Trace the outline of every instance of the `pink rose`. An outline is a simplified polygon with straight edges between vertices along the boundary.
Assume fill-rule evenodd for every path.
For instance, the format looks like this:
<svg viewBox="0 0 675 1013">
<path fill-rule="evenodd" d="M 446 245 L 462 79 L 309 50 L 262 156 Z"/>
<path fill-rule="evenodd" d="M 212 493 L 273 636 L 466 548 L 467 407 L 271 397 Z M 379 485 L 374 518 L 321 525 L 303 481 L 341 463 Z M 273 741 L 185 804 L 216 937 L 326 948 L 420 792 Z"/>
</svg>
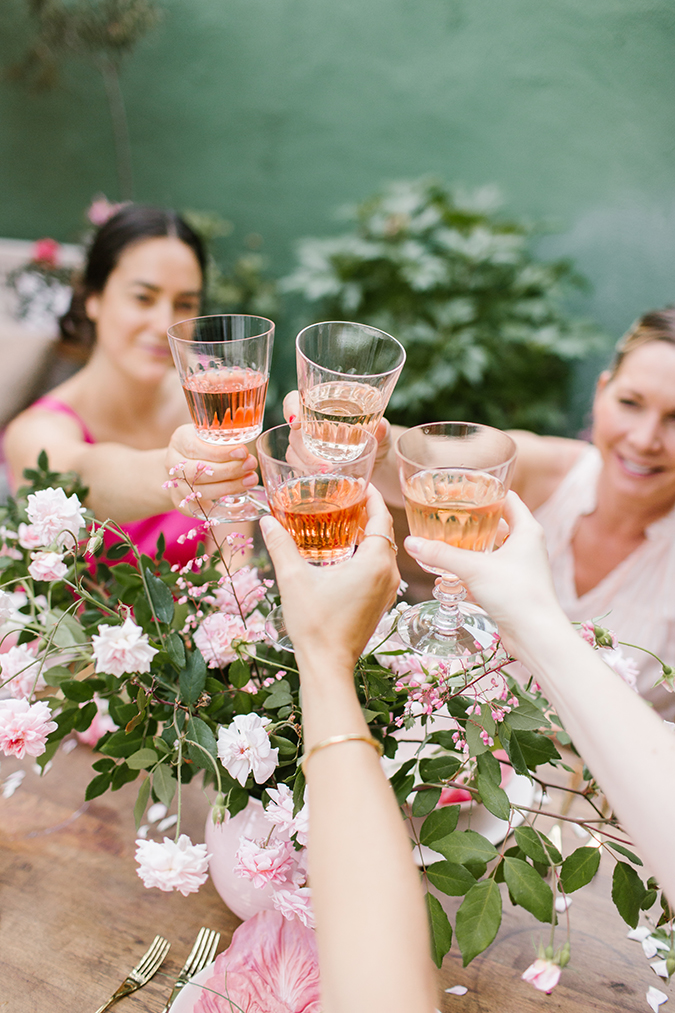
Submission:
<svg viewBox="0 0 675 1013">
<path fill-rule="evenodd" d="M 235 871 L 240 877 L 251 880 L 255 888 L 262 888 L 268 884 L 279 884 L 286 883 L 293 868 L 294 849 L 288 841 L 271 842 L 266 845 L 262 845 L 255 841 L 247 838 L 242 838 L 236 856 Z"/>
<path fill-rule="evenodd" d="M 26 699 L 0 701 L 0 749 L 7 756 L 15 756 L 21 760 L 26 754 L 39 757 L 45 750 L 46 740 L 49 734 L 57 729 L 57 723 L 51 720 L 51 711 L 43 700 L 30 705 Z"/>
<path fill-rule="evenodd" d="M 177 890 L 184 896 L 197 891 L 208 877 L 208 857 L 206 844 L 193 845 L 189 837 L 183 833 L 176 843 L 165 836 L 163 843 L 150 840 L 138 839 L 135 857 L 139 865 L 137 873 L 147 888 L 155 887 L 165 892 Z"/>
<path fill-rule="evenodd" d="M 11 679 L 9 683 L 9 689 L 11 696 L 17 699 L 29 699 L 35 690 L 45 689 L 46 684 L 40 670 L 40 664 L 30 646 L 24 645 L 14 646 L 1 655 L 0 661 L 1 681 L 4 683 Z"/>
<path fill-rule="evenodd" d="M 55 552 L 38 552 L 32 554 L 32 561 L 28 568 L 28 572 L 34 580 L 41 581 L 51 581 L 62 580 L 66 574 L 68 569 L 60 554 Z"/>
<path fill-rule="evenodd" d="M 314 918 L 311 900 L 311 889 L 307 887 L 301 887 L 294 890 L 276 890 L 273 896 L 274 907 L 288 920 L 298 919 L 306 928 L 314 928 Z"/>
<path fill-rule="evenodd" d="M 56 267 L 58 262 L 58 258 L 60 246 L 58 242 L 50 238 L 43 238 L 34 243 L 32 254 L 32 260 L 45 266 L 50 267 Z"/>
<path fill-rule="evenodd" d="M 236 647 L 264 639 L 264 616 L 255 610 L 244 623 L 239 615 L 231 615 L 224 612 L 213 613 L 207 616 L 195 632 L 194 641 L 210 668 L 224 667 L 234 661 L 237 657 Z"/>
<path fill-rule="evenodd" d="M 18 540 L 20 545 L 26 549 L 35 549 L 43 547 L 44 544 L 40 535 L 33 525 L 28 525 L 22 522 L 18 528 Z"/>
<path fill-rule="evenodd" d="M 117 726 L 108 712 L 108 702 L 95 695 L 94 698 L 97 708 L 97 712 L 90 726 L 83 732 L 76 732 L 76 737 L 80 743 L 94 747 L 102 736 L 107 732 L 117 730 Z"/>
<path fill-rule="evenodd" d="M 539 958 L 532 963 L 521 976 L 523 980 L 531 984 L 538 990 L 543 992 L 550 993 L 555 988 L 559 981 L 561 972 L 561 967 L 549 960 Z"/>
</svg>

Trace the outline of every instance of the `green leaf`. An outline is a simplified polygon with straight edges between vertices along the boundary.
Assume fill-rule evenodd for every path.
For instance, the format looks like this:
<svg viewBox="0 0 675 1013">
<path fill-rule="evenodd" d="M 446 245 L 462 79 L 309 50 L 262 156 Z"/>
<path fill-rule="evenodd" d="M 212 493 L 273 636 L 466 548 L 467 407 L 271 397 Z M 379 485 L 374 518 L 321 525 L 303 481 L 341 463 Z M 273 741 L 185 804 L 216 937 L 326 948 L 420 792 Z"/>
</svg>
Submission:
<svg viewBox="0 0 675 1013">
<path fill-rule="evenodd" d="M 111 785 L 111 791 L 119 790 L 123 785 L 136 779 L 138 772 L 129 768 L 125 761 L 116 766 L 112 774 Z"/>
<path fill-rule="evenodd" d="M 515 829 L 515 840 L 522 852 L 535 862 L 548 865 L 560 865 L 563 860 L 562 856 L 555 846 L 543 834 L 539 834 L 530 826 L 524 825 Z"/>
<path fill-rule="evenodd" d="M 504 877 L 510 892 L 515 902 L 531 913 L 540 921 L 551 923 L 552 919 L 556 920 L 553 901 L 553 893 L 548 885 L 535 870 L 526 862 L 516 858 L 504 858 Z"/>
<path fill-rule="evenodd" d="M 466 727 L 466 740 L 470 750 L 471 755 L 477 756 L 481 754 L 489 751 L 489 746 L 481 739 L 482 726 L 475 721 L 468 721 Z"/>
<path fill-rule="evenodd" d="M 512 744 L 514 739 L 518 741 L 524 758 L 530 770 L 535 769 L 538 765 L 548 763 L 556 759 L 560 759 L 560 755 L 552 741 L 543 735 L 528 730 L 518 731 L 513 730 L 511 738 Z"/>
<path fill-rule="evenodd" d="M 519 699 L 519 705 L 515 708 L 506 716 L 505 721 L 513 729 L 534 731 L 546 727 L 550 727 L 550 723 L 541 710 L 532 701 L 528 700 L 521 696 Z"/>
<path fill-rule="evenodd" d="M 464 866 L 446 861 L 442 861 L 426 866 L 426 873 L 429 880 L 432 884 L 444 893 L 451 896 L 463 896 L 476 882 L 474 877 Z"/>
<path fill-rule="evenodd" d="M 306 784 L 304 774 L 301 767 L 298 767 L 298 769 L 293 787 L 293 816 L 294 818 L 304 805 L 304 794 Z"/>
<path fill-rule="evenodd" d="M 172 802 L 177 786 L 177 782 L 167 765 L 163 764 L 155 769 L 152 775 L 152 787 L 155 794 L 159 800 L 168 807 Z"/>
<path fill-rule="evenodd" d="M 165 643 L 165 648 L 174 667 L 179 671 L 186 667 L 186 659 L 185 646 L 183 641 L 179 634 L 175 632 L 171 632 L 166 638 Z"/>
<path fill-rule="evenodd" d="M 279 757 L 281 762 L 295 756 L 297 752 L 297 744 L 282 736 L 272 735 L 270 737 L 270 743 L 273 748 L 277 748 L 279 751 Z"/>
<path fill-rule="evenodd" d="M 194 704 L 199 698 L 204 689 L 206 678 L 206 664 L 204 658 L 198 650 L 194 649 L 188 656 L 186 667 L 179 674 L 180 697 L 186 704 Z"/>
<path fill-rule="evenodd" d="M 492 844 L 483 836 L 472 830 L 456 831 L 441 839 L 433 841 L 429 846 L 435 851 L 439 852 L 449 861 L 464 865 L 468 861 L 488 862 L 496 857 L 498 853 Z"/>
<path fill-rule="evenodd" d="M 442 790 L 439 786 L 428 790 L 416 792 L 412 807 L 412 815 L 415 817 L 423 817 L 434 810 L 440 799 Z"/>
<path fill-rule="evenodd" d="M 188 746 L 188 753 L 193 762 L 202 768 L 211 766 L 214 770 L 216 766 L 217 748 L 215 736 L 208 725 L 200 719 L 191 717 L 188 721 L 186 735 Z M 196 741 L 203 748 L 199 748 L 193 745 Z M 209 756 L 212 761 L 209 765 Z"/>
<path fill-rule="evenodd" d="M 496 786 L 491 779 L 481 774 L 478 774 L 477 781 L 477 786 L 483 803 L 486 809 L 498 818 L 505 821 L 509 819 L 510 813 L 510 801 L 505 791 L 500 787 Z"/>
<path fill-rule="evenodd" d="M 510 727 L 505 723 L 500 726 L 500 739 L 506 751 L 510 761 L 515 771 L 520 774 L 532 778 L 521 748 L 517 738 L 511 731 Z"/>
<path fill-rule="evenodd" d="M 631 866 L 623 862 L 617 862 L 614 870 L 612 884 L 612 899 L 624 921 L 633 928 L 637 927 L 642 903 L 647 892 L 639 876 Z"/>
<path fill-rule="evenodd" d="M 593 879 L 597 872 L 600 864 L 599 848 L 582 847 L 577 849 L 563 861 L 560 871 L 560 881 L 565 892 L 569 894 L 588 884 Z"/>
<path fill-rule="evenodd" d="M 146 777 L 141 784 L 134 807 L 134 816 L 136 831 L 138 829 L 142 821 L 145 810 L 149 800 L 151 783 L 151 777 Z"/>
<path fill-rule="evenodd" d="M 170 624 L 174 615 L 174 602 L 172 593 L 165 583 L 158 577 L 146 566 L 144 571 L 146 583 L 154 612 L 160 622 Z"/>
<path fill-rule="evenodd" d="M 463 966 L 467 966 L 474 957 L 485 950 L 495 938 L 501 922 L 502 912 L 502 903 L 499 887 L 492 878 L 475 884 L 468 892 L 457 913 L 455 928 L 456 939 L 463 957 Z"/>
<path fill-rule="evenodd" d="M 106 550 L 106 556 L 109 560 L 114 561 L 120 560 L 124 557 L 131 551 L 129 546 L 125 541 L 120 541 L 109 546 Z"/>
<path fill-rule="evenodd" d="M 441 756 L 428 759 L 424 759 L 420 761 L 419 768 L 420 776 L 423 781 L 435 783 L 447 781 L 452 779 L 458 771 L 461 764 L 459 758 L 452 756 Z"/>
<path fill-rule="evenodd" d="M 642 860 L 635 854 L 624 846 L 614 842 L 608 842 L 609 846 L 612 849 L 618 852 L 628 859 L 634 864 L 639 866 L 643 866 Z"/>
<path fill-rule="evenodd" d="M 158 762 L 158 756 L 154 749 L 146 748 L 142 748 L 127 758 L 127 765 L 132 769 L 137 770 L 146 769 Z"/>
<path fill-rule="evenodd" d="M 65 679 L 60 682 L 60 687 L 65 697 L 76 702 L 82 702 L 93 699 L 94 689 L 85 681 L 81 681 L 70 679 Z"/>
<path fill-rule="evenodd" d="M 477 758 L 477 765 L 478 773 L 490 779 L 496 786 L 500 786 L 502 777 L 500 763 L 491 751 L 480 754 Z"/>
<path fill-rule="evenodd" d="M 124 729 L 120 729 L 112 734 L 101 747 L 99 751 L 106 755 L 117 757 L 125 757 L 130 756 L 141 748 L 142 744 L 142 738 L 138 735 L 127 735 Z"/>
<path fill-rule="evenodd" d="M 450 805 L 436 810 L 428 816 L 422 825 L 420 832 L 420 841 L 422 845 L 431 847 L 435 841 L 446 837 L 454 831 L 457 825 L 460 809 L 460 805 Z"/>
<path fill-rule="evenodd" d="M 89 801 L 103 794 L 110 787 L 111 781 L 111 772 L 105 772 L 96 776 L 87 786 L 85 790 L 85 801 Z"/>
<path fill-rule="evenodd" d="M 277 710 L 282 707 L 288 705 L 292 705 L 293 701 L 290 690 L 290 686 L 287 680 L 281 679 L 273 685 L 271 692 L 264 702 L 264 708 L 268 710 Z"/>
<path fill-rule="evenodd" d="M 431 744 L 436 744 L 450 751 L 453 751 L 455 747 L 455 743 L 452 737 L 454 733 L 449 731 L 437 731 L 428 736 L 427 742 Z"/>
<path fill-rule="evenodd" d="M 437 898 L 427 891 L 426 900 L 430 934 L 432 958 L 437 967 L 441 967 L 444 957 L 451 947 L 452 939 L 452 930 L 446 914 Z"/>
<path fill-rule="evenodd" d="M 230 666 L 228 672 L 228 679 L 231 685 L 238 689 L 243 688 L 250 681 L 251 675 L 251 670 L 249 665 L 241 659 L 236 659 Z"/>
<path fill-rule="evenodd" d="M 47 685 L 55 687 L 58 687 L 63 680 L 68 680 L 72 679 L 72 673 L 68 668 L 61 666 L 55 666 L 48 669 L 43 669 L 42 675 Z"/>
<path fill-rule="evenodd" d="M 76 708 L 73 720 L 73 729 L 77 731 L 84 731 L 88 729 L 97 714 L 97 706 L 94 701 L 90 701 L 80 708 Z"/>
<path fill-rule="evenodd" d="M 413 774 L 410 774 L 400 781 L 395 791 L 396 798 L 399 805 L 404 805 L 413 789 L 415 782 L 415 778 Z"/>
</svg>

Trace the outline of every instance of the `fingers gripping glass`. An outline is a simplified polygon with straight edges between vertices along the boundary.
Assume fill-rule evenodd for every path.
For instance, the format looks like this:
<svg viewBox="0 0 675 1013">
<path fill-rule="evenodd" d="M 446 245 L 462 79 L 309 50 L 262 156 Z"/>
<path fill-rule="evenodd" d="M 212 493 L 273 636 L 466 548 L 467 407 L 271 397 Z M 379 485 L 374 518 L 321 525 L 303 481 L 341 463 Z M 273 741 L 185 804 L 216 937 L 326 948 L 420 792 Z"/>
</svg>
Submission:
<svg viewBox="0 0 675 1013">
<path fill-rule="evenodd" d="M 271 511 L 292 536 L 301 554 L 309 563 L 319 566 L 333 565 L 349 559 L 354 551 L 366 501 L 366 493 L 373 469 L 378 441 L 369 433 L 363 433 L 363 444 L 360 454 L 352 460 L 330 461 L 313 453 L 307 446 L 300 431 L 283 424 L 263 433 L 256 443 L 262 476 Z M 292 649 L 283 621 L 282 613 L 279 607 L 268 616 L 266 627 L 269 637 L 280 646 Z"/>
<path fill-rule="evenodd" d="M 450 422 L 421 425 L 402 433 L 396 444 L 399 474 L 410 532 L 413 536 L 442 541 L 458 547 L 484 552 L 492 551 L 506 495 L 510 485 L 516 454 L 516 445 L 510 437 L 497 429 L 472 423 Z M 420 653 L 433 655 L 443 659 L 469 659 L 490 648 L 498 631 L 495 623 L 478 605 L 465 602 L 466 590 L 457 577 L 443 569 L 419 563 L 424 569 L 441 577 L 433 592 L 435 600 L 422 603 L 407 610 L 399 620 L 398 631 L 407 646 Z"/>
<path fill-rule="evenodd" d="M 266 318 L 244 315 L 215 315 L 182 321 L 172 326 L 168 332 L 170 346 L 197 435 L 207 443 L 237 446 L 253 440 L 261 433 L 274 335 L 274 324 Z M 263 487 L 257 487 L 242 494 L 223 496 L 209 516 L 224 521 L 241 521 L 255 519 L 268 512 Z"/>
</svg>

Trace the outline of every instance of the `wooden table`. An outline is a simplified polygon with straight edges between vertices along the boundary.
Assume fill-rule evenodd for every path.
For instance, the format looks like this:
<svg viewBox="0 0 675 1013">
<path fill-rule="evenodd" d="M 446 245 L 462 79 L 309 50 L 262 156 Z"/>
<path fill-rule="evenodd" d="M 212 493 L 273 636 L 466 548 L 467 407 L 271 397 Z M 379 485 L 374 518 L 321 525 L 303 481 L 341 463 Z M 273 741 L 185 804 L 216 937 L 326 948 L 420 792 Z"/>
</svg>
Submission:
<svg viewBox="0 0 675 1013">
<path fill-rule="evenodd" d="M 186 897 L 145 889 L 135 872 L 132 808 L 137 788 L 133 783 L 86 804 L 81 801 L 90 776 L 91 751 L 80 745 L 70 754 L 57 753 L 52 770 L 42 779 L 33 772 L 30 763 L 2 759 L 0 782 L 19 766 L 27 770 L 23 783 L 10 799 L 0 798 L 0 1013 L 92 1013 L 110 995 L 159 931 L 172 941 L 171 953 L 151 983 L 116 1006 L 119 1011 L 158 1013 L 201 925 L 221 930 L 223 949 L 238 923 L 208 881 L 197 894 Z M 534 958 L 533 944 L 539 939 L 538 922 L 505 900 L 504 921 L 496 942 L 464 970 L 456 945 L 446 959 L 440 975 L 441 989 L 460 984 L 470 989 L 464 997 L 440 994 L 438 1008 L 443 1013 L 527 1013 L 538 1010 L 614 1013 L 621 1011 L 649 1011 L 644 997 L 650 984 L 674 994 L 650 968 L 639 945 L 626 939 L 627 928 L 616 912 L 609 897 L 608 868 L 591 887 L 576 894 L 570 912 L 572 927 L 572 960 L 555 992 L 547 997 L 520 980 L 520 975 Z M 184 828 L 195 842 L 201 841 L 208 805 L 197 783 L 184 792 Z"/>
</svg>

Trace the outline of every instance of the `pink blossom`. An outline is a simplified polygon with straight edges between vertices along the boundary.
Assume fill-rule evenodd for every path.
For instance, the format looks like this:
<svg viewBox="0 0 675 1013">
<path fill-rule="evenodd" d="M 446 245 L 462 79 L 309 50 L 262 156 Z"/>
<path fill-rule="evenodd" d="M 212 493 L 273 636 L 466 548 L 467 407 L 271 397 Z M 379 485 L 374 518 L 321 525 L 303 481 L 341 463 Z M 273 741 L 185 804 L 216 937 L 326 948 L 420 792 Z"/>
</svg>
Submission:
<svg viewBox="0 0 675 1013">
<path fill-rule="evenodd" d="M 109 201 L 103 194 L 98 194 L 92 201 L 87 211 L 87 218 L 94 226 L 99 227 L 103 225 L 125 205 L 124 203 L 114 203 Z"/>
<path fill-rule="evenodd" d="M 194 1008 L 194 1013 L 230 1013 L 237 1008 L 252 1013 L 321 1013 L 320 984 L 315 933 L 296 920 L 289 921 L 276 911 L 265 910 L 250 918 L 235 930 L 230 947 L 216 958 L 213 977 L 209 978 Z"/>
<path fill-rule="evenodd" d="M 94 747 L 102 736 L 108 732 L 116 730 L 117 726 L 108 712 L 108 701 L 100 699 L 96 694 L 94 698 L 97 708 L 97 712 L 90 726 L 83 732 L 76 732 L 76 736 L 79 742 L 89 746 Z"/>
<path fill-rule="evenodd" d="M 26 511 L 33 530 L 34 537 L 40 539 L 41 546 L 47 546 L 56 542 L 61 549 L 65 546 L 72 547 L 77 539 L 80 528 L 84 526 L 85 522 L 82 516 L 84 510 L 75 494 L 67 498 L 64 491 L 61 487 L 40 490 L 28 496 Z"/>
<path fill-rule="evenodd" d="M 640 670 L 635 661 L 623 653 L 619 647 L 613 648 L 601 648 L 599 653 L 601 658 L 610 667 L 628 684 L 630 688 L 637 692 L 637 678 L 640 674 Z"/>
<path fill-rule="evenodd" d="M 32 561 L 28 568 L 28 572 L 34 580 L 43 581 L 53 581 L 62 580 L 67 572 L 68 568 L 64 562 L 61 554 L 54 552 L 38 552 L 32 554 Z"/>
<path fill-rule="evenodd" d="M 277 832 L 284 839 L 290 840 L 294 833 L 299 844 L 306 845 L 308 838 L 308 807 L 305 803 L 294 818 L 293 814 L 294 804 L 292 792 L 286 784 L 281 783 L 278 789 L 268 788 L 267 792 L 271 800 L 265 811 L 265 816 L 275 827 Z"/>
<path fill-rule="evenodd" d="M 264 617 L 256 610 L 247 619 L 245 624 L 239 615 L 231 615 L 224 612 L 215 612 L 207 616 L 195 632 L 194 639 L 196 645 L 211 668 L 224 667 L 236 659 L 237 655 L 236 647 L 264 639 Z"/>
<path fill-rule="evenodd" d="M 58 258 L 60 247 L 59 243 L 51 238 L 42 238 L 34 243 L 32 254 L 32 260 L 48 267 L 56 267 L 58 262 Z"/>
<path fill-rule="evenodd" d="M 155 887 L 165 892 L 177 890 L 184 896 L 197 891 L 208 877 L 208 857 L 206 844 L 193 845 L 189 837 L 183 833 L 175 843 L 165 836 L 163 844 L 152 840 L 137 839 L 136 860 L 139 864 L 137 873 L 147 888 Z"/>
<path fill-rule="evenodd" d="M 561 970 L 560 966 L 549 960 L 538 958 L 525 970 L 521 976 L 522 980 L 532 984 L 538 990 L 550 994 L 557 984 L 560 978 Z"/>
<path fill-rule="evenodd" d="M 17 699 L 28 699 L 35 690 L 43 689 L 46 684 L 40 670 L 40 664 L 36 659 L 35 652 L 26 644 L 12 647 L 0 656 L 0 666 L 3 683 L 11 679 L 9 690 L 12 696 Z"/>
<path fill-rule="evenodd" d="M 239 606 L 246 617 L 264 597 L 266 592 L 266 588 L 259 578 L 257 569 L 245 566 L 236 571 L 232 574 L 221 579 L 220 586 L 215 592 L 216 603 L 221 611 L 230 614 L 239 615 Z"/>
<path fill-rule="evenodd" d="M 33 549 L 41 547 L 43 543 L 37 531 L 33 525 L 28 525 L 22 522 L 18 528 L 18 540 L 20 545 L 26 549 Z"/>
<path fill-rule="evenodd" d="M 589 621 L 584 621 L 579 628 L 579 632 L 582 637 L 591 647 L 595 647 L 595 627 L 593 622 Z"/>
<path fill-rule="evenodd" d="M 307 887 L 300 887 L 292 891 L 288 890 L 276 890 L 273 896 L 273 903 L 276 910 L 280 911 L 284 918 L 291 920 L 297 918 L 305 927 L 314 928 L 314 918 L 311 900 L 311 889 Z"/>
<path fill-rule="evenodd" d="M 261 784 L 272 775 L 278 763 L 278 748 L 272 748 L 265 726 L 271 722 L 268 718 L 262 718 L 254 713 L 236 715 L 230 726 L 221 726 L 218 733 L 217 750 L 219 758 L 230 775 L 238 780 L 241 785 L 245 786 L 248 775 L 252 772 L 256 783 Z"/>
<path fill-rule="evenodd" d="M 279 884 L 287 882 L 293 867 L 293 846 L 287 841 L 262 843 L 243 837 L 235 857 L 236 861 L 235 870 L 240 877 L 251 880 L 255 888 L 261 888 L 269 884 Z"/>
<path fill-rule="evenodd" d="M 129 616 L 122 626 L 99 625 L 99 634 L 92 636 L 93 655 L 96 662 L 96 672 L 118 676 L 128 673 L 144 673 L 150 671 L 150 663 L 157 650 L 149 644 L 148 637 Z"/>
<path fill-rule="evenodd" d="M 21 759 L 27 754 L 31 756 L 40 756 L 45 750 L 47 736 L 57 729 L 57 723 L 51 720 L 51 712 L 45 701 L 39 701 L 31 705 L 26 699 L 0 701 L 0 748 L 8 757 L 13 755 Z"/>
</svg>

